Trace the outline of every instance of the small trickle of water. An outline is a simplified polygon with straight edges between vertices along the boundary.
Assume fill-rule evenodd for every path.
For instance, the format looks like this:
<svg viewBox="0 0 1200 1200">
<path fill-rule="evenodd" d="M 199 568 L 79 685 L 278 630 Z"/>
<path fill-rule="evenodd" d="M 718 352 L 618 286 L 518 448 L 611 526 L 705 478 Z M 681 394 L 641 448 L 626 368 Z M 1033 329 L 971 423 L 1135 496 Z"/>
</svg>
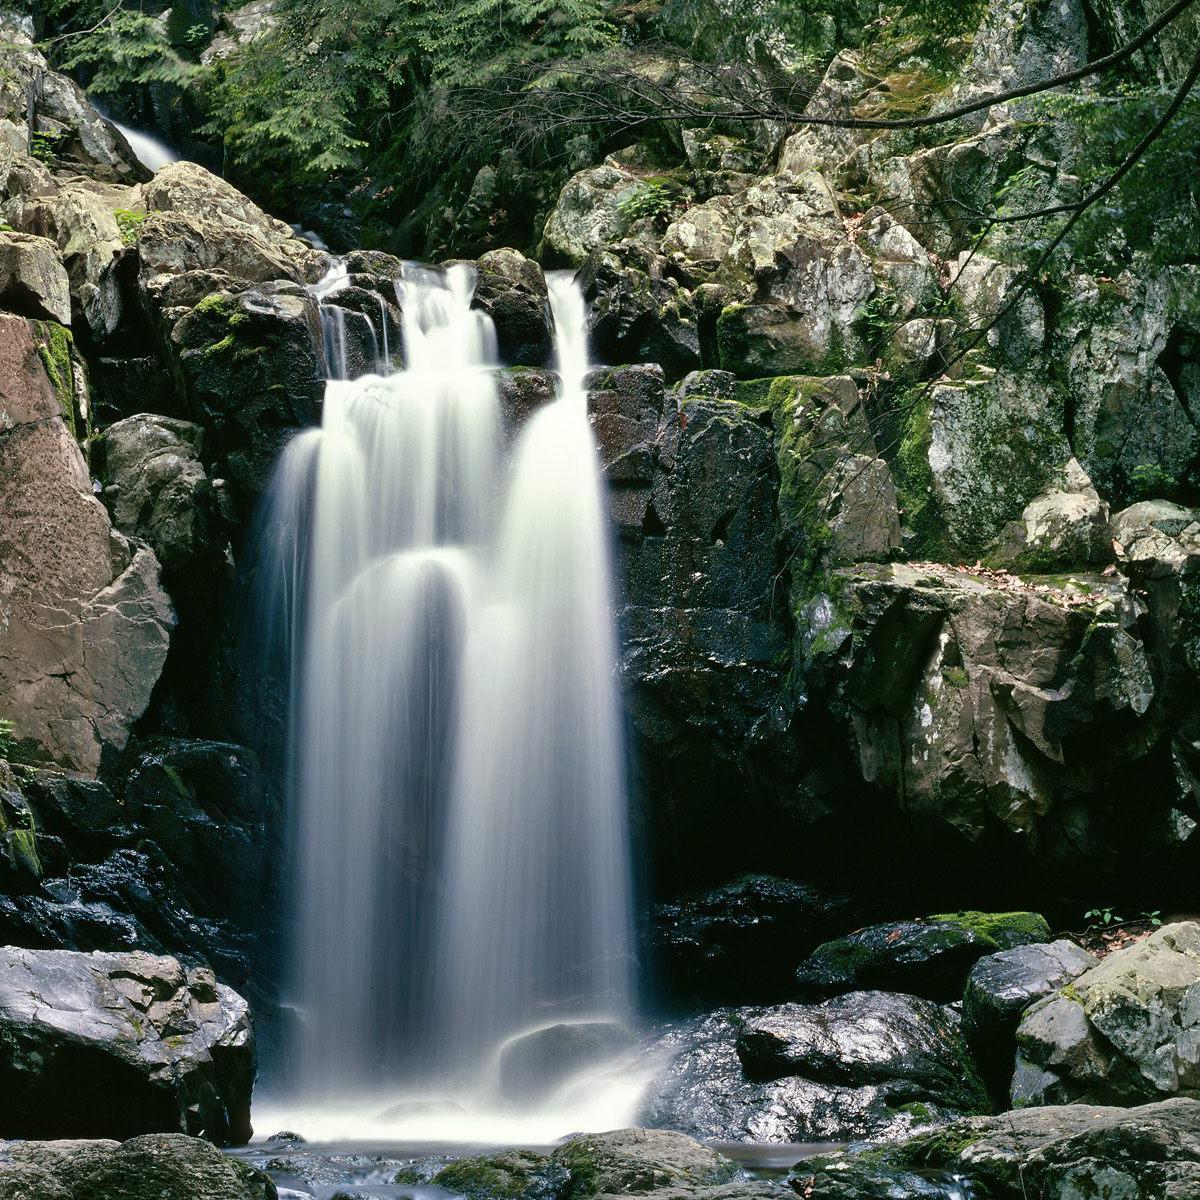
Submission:
<svg viewBox="0 0 1200 1200">
<path fill-rule="evenodd" d="M 550 278 L 561 380 L 558 398 L 533 415 L 505 456 L 496 383 L 496 337 L 489 317 L 471 307 L 474 272 L 408 267 L 397 285 L 405 370 L 347 380 L 344 318 L 334 302 L 347 277 L 340 263 L 315 289 L 321 303 L 330 367 L 322 426 L 297 437 L 283 456 L 269 500 L 265 546 L 293 650 L 291 805 L 294 853 L 293 992 L 299 1021 L 287 1107 L 309 1115 L 354 1100 L 392 1132 L 405 1125 L 430 1135 L 466 1121 L 476 1138 L 484 1118 L 503 1122 L 538 1109 L 560 1132 L 621 1124 L 637 1101 L 634 1076 L 593 1061 L 575 1083 L 561 1077 L 537 1094 L 498 1094 L 496 1057 L 522 1031 L 576 1021 L 611 1030 L 633 1019 L 632 918 L 626 803 L 603 486 L 582 383 L 587 365 L 583 301 L 568 276 Z"/>
</svg>

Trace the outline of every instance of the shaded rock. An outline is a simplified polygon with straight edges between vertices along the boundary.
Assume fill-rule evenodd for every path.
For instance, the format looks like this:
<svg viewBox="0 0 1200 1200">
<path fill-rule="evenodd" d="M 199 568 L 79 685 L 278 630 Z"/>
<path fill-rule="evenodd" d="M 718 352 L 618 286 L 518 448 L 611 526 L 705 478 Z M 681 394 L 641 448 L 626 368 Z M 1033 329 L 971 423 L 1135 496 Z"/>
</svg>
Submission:
<svg viewBox="0 0 1200 1200">
<path fill-rule="evenodd" d="M 0 950 L 0 1058 L 2 1123 L 7 1132 L 33 1138 L 59 1134 L 121 1137 L 148 1131 L 192 1131 L 222 1142 L 245 1142 L 250 1136 L 249 1107 L 254 1071 L 254 1046 L 246 1002 L 202 967 L 186 973 L 177 960 L 140 953 L 120 955 L 10 949 Z"/>
<path fill-rule="evenodd" d="M 123 748 L 132 723 L 144 712 L 163 666 L 174 617 L 170 601 L 159 583 L 159 566 L 150 548 L 132 544 L 111 528 L 107 512 L 94 496 L 85 461 L 61 418 L 68 401 L 58 397 L 24 320 L 0 317 L 0 509 L 9 515 L 0 538 L 0 616 L 7 631 L 0 650 L 0 696 L 20 722 L 20 737 L 30 739 L 55 761 L 93 774 L 97 770 L 103 747 Z"/>
<path fill-rule="evenodd" d="M 698 317 L 691 298 L 678 281 L 665 273 L 665 260 L 636 246 L 613 249 L 598 249 L 589 254 L 580 267 L 578 278 L 588 305 L 588 326 L 593 352 L 601 361 L 613 363 L 658 363 L 666 375 L 674 379 L 700 366 L 702 360 Z"/>
<path fill-rule="evenodd" d="M 1048 1200 L 1078 1200 L 1082 1197 L 1136 1197 L 1140 1200 L 1179 1200 L 1194 1195 L 1200 1179 L 1200 1102 L 1178 1099 L 1128 1109 L 1079 1105 L 1014 1110 L 995 1117 L 973 1117 L 891 1147 L 861 1151 L 849 1150 L 798 1164 L 788 1177 L 795 1191 L 812 1200 L 901 1200 L 961 1196 L 965 1187 L 996 1200 L 1022 1200 L 1035 1195 Z M 956 1175 L 957 1190 L 929 1191 L 927 1184 L 909 1191 L 914 1172 L 927 1181 L 932 1173 Z"/>
<path fill-rule="evenodd" d="M 655 906 L 650 939 L 657 966 L 656 974 L 669 995 L 721 1003 L 760 1002 L 784 998 L 791 991 L 794 956 L 846 925 L 855 905 L 850 896 L 806 883 L 762 875 L 748 875 L 723 886 Z"/>
<path fill-rule="evenodd" d="M 156 355 L 145 354 L 132 356 L 92 357 L 89 362 L 89 379 L 92 391 L 93 415 L 98 426 L 103 427 L 123 418 L 146 412 L 179 418 L 184 412 L 184 403 L 166 366 Z"/>
<path fill-rule="evenodd" d="M 811 679 L 830 670 L 831 705 L 852 747 L 863 779 L 890 792 L 928 836 L 948 837 L 945 848 L 1014 833 L 1041 872 L 1055 871 L 1055 886 L 1120 876 L 1135 844 L 1146 853 L 1173 854 L 1184 872 L 1191 831 L 1171 816 L 1179 801 L 1157 772 L 1167 769 L 1159 740 L 1166 713 L 1139 622 L 1140 606 L 1120 579 L 1100 576 L 1020 578 L 926 565 L 892 565 L 836 571 L 834 581 L 805 608 L 806 630 L 801 645 Z M 1140 795 L 1137 818 L 1127 804 L 1128 788 Z"/>
<path fill-rule="evenodd" d="M 556 399 L 557 389 L 557 377 L 554 372 L 535 368 L 520 367 L 516 368 L 503 368 L 497 372 L 497 379 L 501 420 L 506 434 L 511 439 L 536 410 Z"/>
<path fill-rule="evenodd" d="M 1059 940 L 1051 943 L 1020 946 L 981 958 L 971 970 L 963 996 L 963 1032 L 993 1094 L 999 1099 L 1006 1100 L 1011 1078 L 1016 1046 L 1016 1031 L 1022 1014 L 1032 1003 L 1056 991 L 1096 964 L 1095 958 L 1069 940 Z"/>
<path fill-rule="evenodd" d="M 945 1107 L 969 1112 L 987 1107 L 986 1097 L 960 1032 L 958 1018 L 938 1004 L 912 996 L 883 992 L 854 992 L 814 1005 L 787 1004 L 746 1020 L 737 1037 L 736 1050 L 748 1078 L 763 1082 L 794 1076 L 855 1087 L 898 1082 Z"/>
<path fill-rule="evenodd" d="M 1034 913 L 967 913 L 942 915 L 914 921 L 875 925 L 819 946 L 797 969 L 795 987 L 802 997 L 820 997 L 864 988 L 892 989 L 939 1001 L 949 1001 L 960 997 L 967 974 L 978 959 L 1002 949 L 1046 940 L 1051 932 L 1043 917 Z"/>
<path fill-rule="evenodd" d="M 501 1049 L 499 1064 L 499 1088 L 501 1095 L 513 1100 L 527 1102 L 531 1096 L 546 1096 L 583 1070 L 614 1058 L 631 1046 L 633 1039 L 627 1028 L 615 1022 L 582 1021 L 556 1024 L 509 1040 Z"/>
<path fill-rule="evenodd" d="M 1027 1009 L 1017 1030 L 1018 1060 L 1012 1084 L 1013 1103 L 1022 1105 L 1072 1102 L 1133 1103 L 1175 1095 L 1200 1097 L 1200 924 L 1188 922 L 1163 927 L 1143 941 L 1116 951 L 1066 986 Z"/>
<path fill-rule="evenodd" d="M 1101 494 L 1118 506 L 1146 495 L 1146 488 L 1174 488 L 1194 473 L 1200 460 L 1200 437 L 1195 426 L 1200 409 L 1200 375 L 1194 331 L 1200 318 L 1200 277 L 1194 267 L 1177 267 L 1142 276 L 1127 272 L 1110 281 L 1079 275 L 1068 277 L 1064 307 L 1055 329 L 1054 350 L 1066 366 L 1066 376 L 1074 398 L 1074 449 Z"/>
<path fill-rule="evenodd" d="M 669 1028 L 656 1047 L 666 1064 L 643 1098 L 642 1121 L 714 1140 L 765 1142 L 771 1143 L 866 1139 L 890 1139 L 955 1118 L 959 1111 L 948 1107 L 917 1080 L 893 1078 L 853 1084 L 830 1063 L 816 1065 L 818 1075 L 830 1066 L 831 1079 L 793 1075 L 762 1082 L 749 1079 L 738 1056 L 738 1036 L 753 1023 L 794 1006 L 782 1009 L 727 1009 Z M 963 1094 L 962 1073 L 969 1068 L 962 1059 L 955 1095 Z"/>
<path fill-rule="evenodd" d="M 246 291 L 234 296 L 213 294 L 180 319 L 171 332 L 171 343 L 186 385 L 192 414 L 203 425 L 209 438 L 208 453 L 222 460 L 229 477 L 251 497 L 264 491 L 281 449 L 297 429 L 316 424 L 324 389 L 320 328 L 316 300 L 308 293 L 282 285 Z"/>
<path fill-rule="evenodd" d="M 118 530 L 149 542 L 166 570 L 180 570 L 203 551 L 207 531 L 201 497 L 208 480 L 200 458 L 203 430 L 193 423 L 144 413 L 110 425 L 104 434 L 107 485 L 102 495 Z"/>
<path fill-rule="evenodd" d="M 120 1145 L 113 1141 L 61 1141 L 0 1143 L 0 1195 L 10 1200 L 276 1200 L 276 1187 L 266 1175 L 250 1165 L 226 1155 L 205 1140 L 169 1133 L 138 1136 Z"/>
<path fill-rule="evenodd" d="M 478 273 L 473 304 L 487 313 L 494 321 L 500 360 L 509 365 L 546 366 L 551 358 L 551 319 L 546 283 L 540 266 L 514 250 L 506 248 L 485 253 L 478 261 Z"/>
<path fill-rule="evenodd" d="M 1112 561 L 1108 506 L 1103 502 L 1078 462 L 1073 457 L 1067 463 L 1061 475 L 1048 490 L 1026 505 L 1019 522 L 1011 523 L 1002 540 L 1002 547 L 995 557 L 1024 569 L 1042 571 L 1085 566 Z"/>
<path fill-rule="evenodd" d="M 847 376 L 828 378 L 781 378 L 772 383 L 769 395 L 775 413 L 780 477 L 779 510 L 782 522 L 811 563 L 827 566 L 886 559 L 901 548 L 901 530 L 892 475 L 887 463 L 879 456 L 857 385 Z"/>
<path fill-rule="evenodd" d="M 68 326 L 72 320 L 68 279 L 55 244 L 47 238 L 12 232 L 0 233 L 0 308 L 29 317 L 46 317 Z"/>
</svg>

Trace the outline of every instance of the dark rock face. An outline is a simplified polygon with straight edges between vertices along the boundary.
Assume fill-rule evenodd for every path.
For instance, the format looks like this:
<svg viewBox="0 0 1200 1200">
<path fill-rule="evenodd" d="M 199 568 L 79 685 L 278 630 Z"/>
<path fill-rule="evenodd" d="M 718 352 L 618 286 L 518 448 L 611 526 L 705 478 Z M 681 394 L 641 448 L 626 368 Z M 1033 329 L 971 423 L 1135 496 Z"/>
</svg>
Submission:
<svg viewBox="0 0 1200 1200">
<path fill-rule="evenodd" d="M 487 252 L 479 260 L 474 305 L 490 315 L 495 325 L 498 351 L 502 362 L 511 366 L 548 366 L 552 357 L 551 317 L 545 279 L 540 266 L 510 248 Z"/>
<path fill-rule="evenodd" d="M 937 916 L 922 920 L 873 926 L 820 946 L 796 970 L 795 988 L 801 997 L 814 998 L 862 988 L 893 988 L 941 1002 L 959 999 L 968 972 L 978 959 L 997 950 L 1045 940 L 1051 932 L 1043 917 L 1032 913 L 987 914 L 974 912 Z"/>
<path fill-rule="evenodd" d="M 804 883 L 762 875 L 746 875 L 724 886 L 656 906 L 649 938 L 660 984 L 671 997 L 726 1004 L 782 999 L 793 993 L 794 959 L 825 937 L 852 922 L 849 915 L 857 910 L 852 897 Z"/>
<path fill-rule="evenodd" d="M 1171 1200 L 1195 1195 L 1200 1184 L 1200 1101 L 1180 1099 L 1129 1109 L 1080 1105 L 1015 1110 L 996 1117 L 975 1117 L 887 1148 L 860 1153 L 853 1150 L 801 1162 L 788 1177 L 797 1194 L 813 1200 L 922 1200 L 963 1195 L 964 1185 L 994 1200 L 1024 1200 L 1035 1195 L 1045 1200 L 1078 1200 L 1083 1197 L 1136 1197 L 1140 1200 Z M 941 1191 L 930 1189 L 930 1174 L 946 1181 Z"/>
<path fill-rule="evenodd" d="M 0 1195 L 7 1200 L 276 1200 L 277 1188 L 264 1172 L 224 1154 L 208 1142 L 178 1133 L 137 1136 L 119 1145 L 114 1141 L 0 1142 Z"/>
<path fill-rule="evenodd" d="M 658 1050 L 671 1061 L 647 1094 L 642 1118 L 649 1124 L 681 1129 L 696 1136 L 719 1140 L 777 1142 L 897 1138 L 913 1130 L 953 1119 L 958 1113 L 983 1111 L 988 1103 L 951 1012 L 919 998 L 881 993 L 858 993 L 822 1005 L 729 1009 L 673 1027 L 663 1038 Z"/>
<path fill-rule="evenodd" d="M 980 959 L 970 971 L 963 997 L 963 1031 L 993 1095 L 1002 1101 L 1007 1099 L 1016 1048 L 1016 1032 L 1022 1012 L 1036 1001 L 1059 989 L 1098 963 L 1094 957 L 1070 941 L 1061 940 L 1046 944 L 1033 944 L 999 952 Z"/>
<path fill-rule="evenodd" d="M 0 952 L 0 1074 L 2 1078 L 0 1123 L 7 1132 L 32 1138 L 61 1133 L 101 1137 L 160 1131 L 202 1132 L 215 1141 L 242 1143 L 250 1138 L 249 1108 L 254 1072 L 254 1043 L 246 1002 L 201 967 L 186 973 L 177 960 L 144 954 L 90 954 L 9 948 Z"/>
</svg>

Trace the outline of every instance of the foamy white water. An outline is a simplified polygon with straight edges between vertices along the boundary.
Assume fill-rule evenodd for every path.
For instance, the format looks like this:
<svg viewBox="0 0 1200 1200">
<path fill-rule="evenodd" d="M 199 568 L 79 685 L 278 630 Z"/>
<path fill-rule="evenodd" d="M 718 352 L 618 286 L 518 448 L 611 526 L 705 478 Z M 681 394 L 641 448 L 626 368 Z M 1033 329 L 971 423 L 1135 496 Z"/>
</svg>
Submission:
<svg viewBox="0 0 1200 1200">
<path fill-rule="evenodd" d="M 255 1119 L 297 1128 L 306 1135 L 526 1140 L 627 1123 L 644 1082 L 641 1066 L 609 1056 L 520 1091 L 500 1085 L 499 1055 L 506 1041 L 530 1029 L 579 1020 L 629 1023 L 634 1019 L 629 845 L 603 482 L 586 410 L 584 302 L 569 277 L 551 277 L 561 381 L 559 397 L 531 417 L 507 456 L 502 443 L 495 377 L 496 341 L 489 317 L 472 309 L 473 271 L 458 265 L 445 272 L 409 267 L 398 284 L 405 370 L 347 381 L 345 360 L 332 360 L 322 427 L 298 436 L 283 457 L 270 499 L 267 542 L 294 652 L 291 807 L 294 853 L 293 995 L 298 1024 L 284 1109 Z M 344 284 L 333 272 L 318 289 L 325 308 Z"/>
<path fill-rule="evenodd" d="M 167 144 L 147 133 L 136 130 L 110 118 L 106 118 L 126 139 L 135 156 L 144 167 L 153 172 L 169 164 L 180 160 L 180 156 L 171 149 Z"/>
</svg>

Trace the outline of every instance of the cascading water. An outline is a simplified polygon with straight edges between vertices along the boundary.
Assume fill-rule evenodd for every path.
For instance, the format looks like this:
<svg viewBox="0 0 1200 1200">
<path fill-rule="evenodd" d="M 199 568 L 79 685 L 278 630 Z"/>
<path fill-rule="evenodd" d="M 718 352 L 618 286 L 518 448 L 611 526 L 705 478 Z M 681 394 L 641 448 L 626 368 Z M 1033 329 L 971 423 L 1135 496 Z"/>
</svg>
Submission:
<svg viewBox="0 0 1200 1200">
<path fill-rule="evenodd" d="M 504 1041 L 525 1030 L 564 1021 L 628 1021 L 633 1015 L 631 883 L 603 486 L 586 410 L 584 306 L 568 277 L 550 277 L 560 376 L 559 396 L 531 417 L 505 458 L 491 319 L 471 308 L 473 271 L 458 265 L 444 272 L 410 267 L 398 284 L 405 369 L 394 375 L 328 380 L 322 428 L 299 435 L 284 453 L 270 499 L 267 539 L 279 602 L 288 603 L 293 652 L 291 805 L 295 854 L 293 988 L 299 1028 L 287 1115 L 327 1129 L 314 1117 L 355 1097 L 353 1131 L 374 1113 L 374 1129 L 476 1138 L 504 1109 L 494 1090 L 496 1057 Z M 604 1081 L 602 1067 L 576 1094 L 507 1096 L 506 1131 L 540 1136 L 625 1122 L 638 1087 L 627 1075 Z M 453 1109 L 422 1106 L 417 1097 L 453 1101 Z"/>
</svg>

